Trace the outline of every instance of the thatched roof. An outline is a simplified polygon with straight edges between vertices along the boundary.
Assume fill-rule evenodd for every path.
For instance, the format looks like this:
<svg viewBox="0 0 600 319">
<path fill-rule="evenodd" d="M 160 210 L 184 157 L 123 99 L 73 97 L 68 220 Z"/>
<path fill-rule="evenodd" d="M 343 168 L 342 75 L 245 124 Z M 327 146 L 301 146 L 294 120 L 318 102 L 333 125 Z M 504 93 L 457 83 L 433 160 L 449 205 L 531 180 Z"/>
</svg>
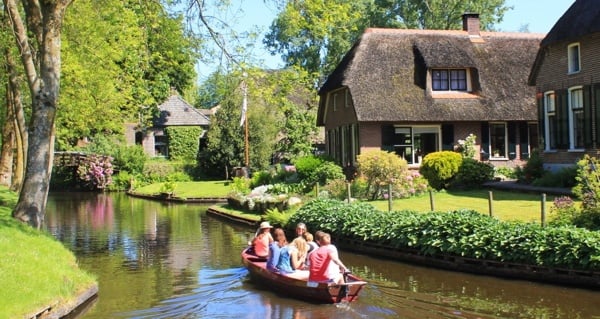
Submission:
<svg viewBox="0 0 600 319">
<path fill-rule="evenodd" d="M 535 61 L 531 69 L 529 80 L 529 85 L 535 85 L 538 73 L 545 56 L 545 53 L 549 46 L 565 41 L 574 42 L 583 36 L 600 32 L 600 1 L 596 0 L 577 0 L 571 6 L 559 19 L 552 28 L 545 38 L 541 41 L 540 48 Z"/>
<path fill-rule="evenodd" d="M 541 42 L 541 47 L 545 47 L 554 43 L 560 42 L 568 40 L 573 41 L 582 36 L 593 33 L 600 32 L 600 1 L 596 0 L 576 0 L 571 6 L 558 20 L 547 35 Z"/>
<path fill-rule="evenodd" d="M 324 109 L 327 92 L 344 87 L 348 88 L 352 97 L 358 121 L 482 121 L 505 120 L 536 120 L 535 91 L 527 85 L 527 78 L 541 39 L 542 34 L 481 32 L 481 38 L 469 37 L 466 31 L 386 29 L 367 29 L 329 77 L 319 91 L 320 99 L 318 125 L 324 125 L 323 120 Z M 472 79 L 475 93 L 471 94 L 432 98 L 426 91 L 426 76 L 428 68 L 451 68 L 455 67 L 473 68 Z"/>
<path fill-rule="evenodd" d="M 209 118 L 198 110 L 185 101 L 177 94 L 173 94 L 163 103 L 159 107 L 160 115 L 154 121 L 154 126 L 158 127 L 159 126 L 208 126 L 210 122 Z"/>
</svg>

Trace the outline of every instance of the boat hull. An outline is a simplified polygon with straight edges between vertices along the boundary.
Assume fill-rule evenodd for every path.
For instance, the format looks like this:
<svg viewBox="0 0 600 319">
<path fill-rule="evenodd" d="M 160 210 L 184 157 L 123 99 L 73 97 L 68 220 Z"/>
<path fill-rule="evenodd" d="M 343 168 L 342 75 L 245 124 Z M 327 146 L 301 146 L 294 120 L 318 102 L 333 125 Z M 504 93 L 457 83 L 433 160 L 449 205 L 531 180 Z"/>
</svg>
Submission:
<svg viewBox="0 0 600 319">
<path fill-rule="evenodd" d="M 244 250 L 242 253 L 242 260 L 244 265 L 248 270 L 252 280 L 268 288 L 273 291 L 310 302 L 321 303 L 328 303 L 351 302 L 357 299 L 360 292 L 367 283 L 351 273 L 347 275 L 347 283 L 342 285 L 327 283 L 308 282 L 308 271 L 296 271 L 295 273 L 288 275 L 278 273 L 266 269 L 266 261 L 253 255 L 248 253 Z"/>
</svg>

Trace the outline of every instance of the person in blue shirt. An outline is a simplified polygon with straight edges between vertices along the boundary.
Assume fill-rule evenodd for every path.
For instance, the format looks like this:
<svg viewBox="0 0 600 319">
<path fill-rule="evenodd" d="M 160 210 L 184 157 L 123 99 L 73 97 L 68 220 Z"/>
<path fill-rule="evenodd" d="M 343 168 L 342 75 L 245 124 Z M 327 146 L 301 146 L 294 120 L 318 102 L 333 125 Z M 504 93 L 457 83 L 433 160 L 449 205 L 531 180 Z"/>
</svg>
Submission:
<svg viewBox="0 0 600 319">
<path fill-rule="evenodd" d="M 287 239 L 285 233 L 282 228 L 276 228 L 273 233 L 274 240 L 269 246 L 269 252 L 266 265 L 267 269 L 273 271 L 277 271 L 277 267 L 276 267 L 280 257 L 280 250 L 288 244 Z"/>
<path fill-rule="evenodd" d="M 304 268 L 304 264 L 307 254 L 308 249 L 308 245 L 306 241 L 303 237 L 296 237 L 290 244 L 285 246 L 281 248 L 279 260 L 277 264 L 277 268 L 280 272 L 285 273 L 291 273 L 297 270 Z"/>
</svg>

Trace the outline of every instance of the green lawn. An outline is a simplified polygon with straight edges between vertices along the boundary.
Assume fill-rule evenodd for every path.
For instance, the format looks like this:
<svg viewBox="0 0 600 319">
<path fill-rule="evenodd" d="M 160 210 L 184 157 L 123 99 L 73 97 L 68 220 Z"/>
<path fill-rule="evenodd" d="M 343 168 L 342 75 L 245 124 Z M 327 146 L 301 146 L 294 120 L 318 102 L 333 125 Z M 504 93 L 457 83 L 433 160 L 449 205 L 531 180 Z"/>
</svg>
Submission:
<svg viewBox="0 0 600 319">
<path fill-rule="evenodd" d="M 16 201 L 16 195 L 5 188 L 0 188 L 0 284 L 0 318 L 28 318 L 36 315 L 40 311 L 50 306 L 56 308 L 67 305 L 74 305 L 77 295 L 92 287 L 97 285 L 95 278 L 78 267 L 75 256 L 58 241 L 49 235 L 38 231 L 11 218 L 11 211 Z"/>
<path fill-rule="evenodd" d="M 230 181 L 199 181 L 197 182 L 175 182 L 176 186 L 174 192 L 174 196 L 182 198 L 224 198 L 231 190 Z M 144 195 L 155 195 L 160 193 L 163 183 L 156 183 L 135 189 L 135 192 Z"/>
<path fill-rule="evenodd" d="M 541 218 L 541 208 L 542 196 L 538 194 L 508 191 L 504 191 L 494 190 L 492 193 L 493 197 L 492 206 L 493 215 L 501 220 L 516 220 L 528 222 L 540 222 Z M 460 209 L 471 209 L 484 214 L 489 214 L 489 191 L 484 189 L 479 190 L 463 191 L 433 192 L 434 211 L 448 211 Z M 425 212 L 431 210 L 430 198 L 428 194 L 422 196 L 403 199 L 394 200 L 392 206 L 392 210 L 402 210 L 406 209 Z M 380 210 L 388 210 L 388 200 L 378 200 L 370 203 Z M 546 211 L 547 221 L 550 214 L 550 209 L 553 205 L 554 196 L 546 196 Z"/>
</svg>

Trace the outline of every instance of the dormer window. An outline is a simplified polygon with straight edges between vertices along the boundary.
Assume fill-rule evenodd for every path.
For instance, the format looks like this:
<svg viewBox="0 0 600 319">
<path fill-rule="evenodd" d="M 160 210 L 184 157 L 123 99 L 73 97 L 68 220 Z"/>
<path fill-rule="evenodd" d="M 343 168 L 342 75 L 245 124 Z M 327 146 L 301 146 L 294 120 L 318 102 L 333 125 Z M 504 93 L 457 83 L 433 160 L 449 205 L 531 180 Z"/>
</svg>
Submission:
<svg viewBox="0 0 600 319">
<path fill-rule="evenodd" d="M 568 72 L 569 74 L 573 73 L 577 73 L 579 72 L 581 67 L 580 62 L 580 47 L 579 43 L 575 43 L 568 46 Z"/>
<path fill-rule="evenodd" d="M 432 91 L 461 91 L 466 92 L 468 89 L 467 69 L 432 69 L 431 73 L 432 79 Z"/>
</svg>

